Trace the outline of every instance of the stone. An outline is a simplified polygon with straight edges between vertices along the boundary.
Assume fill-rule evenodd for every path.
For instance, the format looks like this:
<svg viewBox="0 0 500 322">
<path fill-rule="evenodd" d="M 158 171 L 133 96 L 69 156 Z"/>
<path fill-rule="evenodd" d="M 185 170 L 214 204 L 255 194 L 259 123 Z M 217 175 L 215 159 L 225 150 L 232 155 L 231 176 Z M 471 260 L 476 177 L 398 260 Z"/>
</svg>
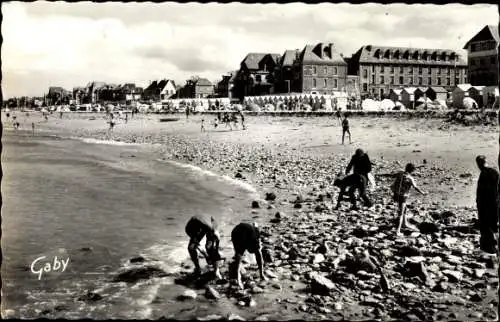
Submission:
<svg viewBox="0 0 500 322">
<path fill-rule="evenodd" d="M 470 298 L 471 301 L 474 302 L 481 302 L 483 301 L 483 297 L 479 294 L 478 293 L 474 293 Z"/>
<path fill-rule="evenodd" d="M 398 255 L 402 257 L 423 256 L 422 255 L 422 251 L 420 249 L 413 246 L 404 246 L 398 249 Z"/>
<path fill-rule="evenodd" d="M 212 287 L 207 285 L 205 295 L 208 299 L 213 299 L 217 300 L 221 297 L 217 290 L 216 290 Z"/>
<path fill-rule="evenodd" d="M 448 278 L 450 282 L 458 282 L 462 280 L 463 275 L 461 272 L 449 270 L 443 270 L 442 273 Z"/>
<path fill-rule="evenodd" d="M 268 247 L 263 247 L 262 249 L 262 253 L 263 261 L 266 263 L 270 263 L 274 262 L 274 258 L 273 253 Z"/>
<path fill-rule="evenodd" d="M 243 178 L 243 175 L 239 172 L 238 171 L 235 175 L 235 178 L 239 179 Z"/>
<path fill-rule="evenodd" d="M 431 234 L 439 232 L 439 228 L 435 223 L 427 222 L 422 222 L 422 223 L 418 225 L 418 227 L 420 231 L 420 233 L 425 234 Z"/>
<path fill-rule="evenodd" d="M 328 295 L 331 291 L 335 289 L 335 285 L 332 281 L 325 277 L 318 274 L 318 273 L 315 272 L 311 274 L 310 275 L 311 280 L 310 285 L 311 293 L 313 294 L 324 295 Z"/>
<path fill-rule="evenodd" d="M 337 311 L 341 311 L 343 308 L 343 304 L 339 302 L 335 302 L 333 305 L 334 309 Z"/>
<path fill-rule="evenodd" d="M 257 209 L 260 208 L 259 202 L 254 200 L 254 202 L 253 200 L 251 206 L 253 209 Z"/>
<path fill-rule="evenodd" d="M 280 219 L 282 219 L 284 217 L 282 213 L 280 212 L 276 212 L 275 217 L 275 218 Z"/>
<path fill-rule="evenodd" d="M 96 293 L 92 292 L 86 292 L 88 293 L 84 295 L 79 297 L 78 299 L 79 301 L 90 302 L 95 302 L 101 300 L 103 297 L 100 295 Z"/>
<path fill-rule="evenodd" d="M 266 193 L 266 195 L 265 200 L 268 201 L 274 201 L 276 200 L 276 196 L 275 193 L 271 192 L 270 193 Z"/>
<path fill-rule="evenodd" d="M 320 254 L 314 254 L 312 258 L 312 263 L 314 264 L 321 263 L 325 261 L 325 256 L 323 254 L 319 253 Z"/>
<path fill-rule="evenodd" d="M 149 266 L 151 267 L 144 267 L 134 268 L 127 271 L 121 273 L 113 279 L 113 282 L 119 282 L 134 283 L 140 280 L 149 279 L 153 277 L 165 277 L 169 275 L 166 272 L 158 268 Z"/>
<path fill-rule="evenodd" d="M 268 269 L 265 271 L 265 275 L 270 278 L 278 278 L 278 276 L 272 271 Z"/>
<path fill-rule="evenodd" d="M 483 276 L 486 272 L 486 270 L 484 269 L 480 269 L 476 268 L 475 270 L 474 268 L 474 276 L 478 278 L 482 278 Z"/>
<path fill-rule="evenodd" d="M 261 288 L 257 286 L 256 286 L 252 288 L 251 291 L 252 294 L 259 294 L 264 292 L 265 291 Z"/>
<path fill-rule="evenodd" d="M 141 256 L 137 256 L 139 257 L 135 257 L 131 259 L 130 258 L 130 263 L 141 263 L 145 261 L 145 259 Z"/>
<path fill-rule="evenodd" d="M 186 290 L 182 295 L 178 296 L 178 299 L 181 300 L 193 300 L 197 298 L 197 294 L 196 291 L 192 290 Z"/>
<path fill-rule="evenodd" d="M 234 320 L 245 321 L 245 319 L 240 316 L 233 313 L 231 313 L 229 314 L 227 319 L 230 320 Z M 243 304 L 244 306 L 244 301 Z"/>
<path fill-rule="evenodd" d="M 219 315 L 214 314 L 203 317 L 197 317 L 196 320 L 201 321 L 206 321 L 219 320 L 223 319 L 223 317 Z"/>
</svg>

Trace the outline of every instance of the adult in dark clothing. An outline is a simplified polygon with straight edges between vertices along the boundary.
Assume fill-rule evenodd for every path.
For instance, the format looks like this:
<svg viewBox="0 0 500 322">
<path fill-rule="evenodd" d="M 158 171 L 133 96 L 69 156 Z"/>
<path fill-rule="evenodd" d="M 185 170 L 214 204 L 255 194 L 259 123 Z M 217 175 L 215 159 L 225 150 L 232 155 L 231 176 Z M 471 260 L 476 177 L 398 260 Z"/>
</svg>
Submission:
<svg viewBox="0 0 500 322">
<path fill-rule="evenodd" d="M 235 253 L 235 265 L 234 267 L 236 275 L 236 279 L 239 287 L 243 289 L 243 285 L 241 279 L 241 274 L 240 269 L 241 261 L 245 251 L 255 255 L 261 280 L 267 280 L 267 278 L 264 274 L 263 269 L 263 261 L 261 249 L 260 236 L 259 230 L 257 224 L 240 223 L 232 230 L 231 237 Z"/>
<path fill-rule="evenodd" d="M 217 278 L 221 279 L 218 262 L 222 259 L 219 252 L 220 237 L 215 227 L 215 222 L 213 216 L 211 219 L 211 225 L 207 224 L 204 220 L 194 215 L 188 222 L 185 228 L 185 232 L 190 238 L 188 249 L 189 255 L 195 266 L 194 274 L 201 274 L 201 270 L 198 258 L 199 245 L 203 238 L 206 237 L 206 241 L 205 245 L 206 253 L 204 254 L 208 264 L 213 266 L 215 270 L 215 274 Z"/>
<path fill-rule="evenodd" d="M 185 114 L 186 112 L 186 119 L 190 118 L 189 117 L 190 112 L 190 108 L 188 105 L 186 108 Z"/>
<path fill-rule="evenodd" d="M 360 174 L 364 176 L 368 179 L 368 174 L 371 172 L 373 164 L 369 158 L 368 154 L 366 153 L 361 149 L 357 149 L 351 159 L 346 169 L 345 174 L 348 175 L 353 168 L 353 174 Z"/>
<path fill-rule="evenodd" d="M 498 233 L 499 209 L 499 188 L 500 176 L 498 171 L 490 167 L 487 167 L 485 156 L 480 155 L 476 158 L 476 162 L 480 171 L 480 175 L 478 180 L 476 201 L 478 212 L 478 221 L 480 232 L 480 248 L 485 252 L 492 254 L 496 254 L 496 242 L 495 233 Z"/>
<path fill-rule="evenodd" d="M 241 119 L 241 123 L 244 131 L 246 129 L 245 122 L 245 120 L 243 112 L 240 110 L 239 109 L 238 113 Z"/>
<path fill-rule="evenodd" d="M 341 203 L 346 193 L 349 195 L 353 210 L 358 210 L 356 202 L 355 191 L 358 190 L 361 197 L 363 201 L 365 206 L 370 207 L 373 205 L 366 193 L 368 183 L 368 179 L 364 176 L 359 174 L 352 174 L 342 178 L 338 178 L 334 180 L 334 186 L 340 187 L 340 191 L 337 202 L 336 209 L 339 209 Z"/>
<path fill-rule="evenodd" d="M 344 140 L 346 132 L 349 136 L 349 140 L 350 144 L 352 143 L 351 138 L 350 127 L 349 122 L 347 116 L 345 116 L 343 121 L 342 122 L 342 128 L 343 132 L 342 133 L 342 145 L 344 144 Z"/>
</svg>

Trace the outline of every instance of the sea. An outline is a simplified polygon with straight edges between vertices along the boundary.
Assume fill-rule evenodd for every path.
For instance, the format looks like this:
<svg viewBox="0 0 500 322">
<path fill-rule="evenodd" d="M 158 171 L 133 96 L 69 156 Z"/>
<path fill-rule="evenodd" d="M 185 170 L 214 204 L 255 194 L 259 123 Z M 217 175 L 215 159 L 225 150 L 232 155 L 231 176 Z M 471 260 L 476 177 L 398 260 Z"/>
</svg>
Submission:
<svg viewBox="0 0 500 322">
<path fill-rule="evenodd" d="M 257 192 L 250 184 L 210 172 L 191 165 L 177 163 L 163 159 L 159 146 L 73 138 L 31 133 L 4 129 L 2 139 L 2 249 L 2 317 L 28 319 L 37 318 L 144 319 L 157 318 L 153 305 L 160 289 L 164 297 L 179 295 L 172 278 L 182 269 L 182 264 L 189 262 L 187 249 L 188 239 L 183 228 L 191 216 L 214 217 L 222 233 L 221 243 L 223 256 L 232 256 L 230 233 L 236 223 L 249 220 L 251 200 L 257 197 Z M 142 281 L 132 285 L 112 280 L 118 273 L 142 266 L 155 266 L 172 275 Z M 81 297 L 90 292 L 99 294 L 101 298 L 95 301 L 84 301 Z M 144 262 L 131 264 L 129 260 L 142 255 Z M 169 312 L 168 304 L 163 304 L 162 311 Z M 164 298 L 163 303 L 173 303 Z"/>
</svg>

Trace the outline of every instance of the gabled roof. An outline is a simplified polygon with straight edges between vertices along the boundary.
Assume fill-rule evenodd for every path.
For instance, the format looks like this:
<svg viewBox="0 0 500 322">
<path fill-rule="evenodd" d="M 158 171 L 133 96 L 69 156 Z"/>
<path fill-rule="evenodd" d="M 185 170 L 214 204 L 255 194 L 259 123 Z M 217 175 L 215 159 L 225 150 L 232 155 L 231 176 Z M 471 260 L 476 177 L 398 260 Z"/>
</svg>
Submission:
<svg viewBox="0 0 500 322">
<path fill-rule="evenodd" d="M 405 87 L 407 88 L 403 88 L 403 91 L 409 94 L 413 94 L 417 89 L 416 87 Z"/>
<path fill-rule="evenodd" d="M 500 39 L 498 27 L 497 25 L 487 25 L 476 34 L 465 44 L 463 49 L 467 49 L 468 46 L 470 42 L 474 41 L 476 37 L 483 33 L 488 32 L 490 33 L 490 35 L 497 43 L 500 42 Z"/>
<path fill-rule="evenodd" d="M 202 78 L 198 79 L 195 83 L 195 85 L 200 86 L 212 86 L 212 84 L 208 79 L 204 78 Z"/>
<path fill-rule="evenodd" d="M 316 45 L 306 45 L 302 52 L 301 51 L 300 60 L 304 63 L 333 63 L 337 64 L 348 65 L 336 50 L 333 44 L 326 44 L 320 43 Z M 322 52 L 320 47 L 318 51 L 318 47 L 325 46 L 331 46 L 331 56 L 324 56 L 322 57 L 318 55 L 317 51 Z"/>
<path fill-rule="evenodd" d="M 230 72 L 231 77 L 230 77 L 228 82 L 230 83 L 235 81 L 236 78 L 238 73 L 238 70 L 235 70 Z"/>
<path fill-rule="evenodd" d="M 470 84 L 460 84 L 456 86 L 455 90 L 458 89 L 459 89 L 465 92 L 466 91 L 467 91 L 473 86 Z"/>
<path fill-rule="evenodd" d="M 486 86 L 473 86 L 471 87 L 479 91 L 483 90 L 485 87 Z"/>
<path fill-rule="evenodd" d="M 249 53 L 244 59 L 241 63 L 241 64 L 245 64 L 245 65 L 248 69 L 252 69 L 256 70 L 259 69 L 259 64 L 264 57 L 268 55 L 270 55 L 273 60 L 277 65 L 279 62 L 280 56 L 279 54 L 271 53 Z"/>
<path fill-rule="evenodd" d="M 437 86 L 431 86 L 427 88 L 429 89 L 427 90 L 431 90 L 436 93 L 445 93 L 449 92 L 443 87 Z"/>
<path fill-rule="evenodd" d="M 292 66 L 297 56 L 300 52 L 301 51 L 297 49 L 295 50 L 286 50 L 283 56 L 282 55 L 281 63 L 280 61 L 281 66 Z"/>
<path fill-rule="evenodd" d="M 396 95 L 400 95 L 402 91 L 402 89 L 392 89 L 390 90 L 396 94 Z"/>
</svg>

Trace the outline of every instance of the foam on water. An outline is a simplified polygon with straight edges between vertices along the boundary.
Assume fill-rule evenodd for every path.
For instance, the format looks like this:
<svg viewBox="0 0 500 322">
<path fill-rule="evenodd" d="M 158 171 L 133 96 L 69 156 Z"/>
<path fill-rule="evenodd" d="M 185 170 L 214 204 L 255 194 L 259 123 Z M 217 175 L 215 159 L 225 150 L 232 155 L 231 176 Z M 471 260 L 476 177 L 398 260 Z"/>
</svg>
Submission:
<svg viewBox="0 0 500 322">
<path fill-rule="evenodd" d="M 120 141 L 112 140 L 103 140 L 91 138 L 87 138 L 71 137 L 71 139 L 74 139 L 82 141 L 86 143 L 93 144 L 115 145 L 118 146 L 136 146 L 141 144 L 139 143 L 129 143 Z"/>
<path fill-rule="evenodd" d="M 158 161 L 173 164 L 176 166 L 189 169 L 206 176 L 214 177 L 219 178 L 229 183 L 240 187 L 244 189 L 245 191 L 257 194 L 257 191 L 254 186 L 246 182 L 232 178 L 226 175 L 220 175 L 211 171 L 203 169 L 197 166 L 189 164 L 168 160 L 164 160 L 158 159 Z"/>
</svg>

